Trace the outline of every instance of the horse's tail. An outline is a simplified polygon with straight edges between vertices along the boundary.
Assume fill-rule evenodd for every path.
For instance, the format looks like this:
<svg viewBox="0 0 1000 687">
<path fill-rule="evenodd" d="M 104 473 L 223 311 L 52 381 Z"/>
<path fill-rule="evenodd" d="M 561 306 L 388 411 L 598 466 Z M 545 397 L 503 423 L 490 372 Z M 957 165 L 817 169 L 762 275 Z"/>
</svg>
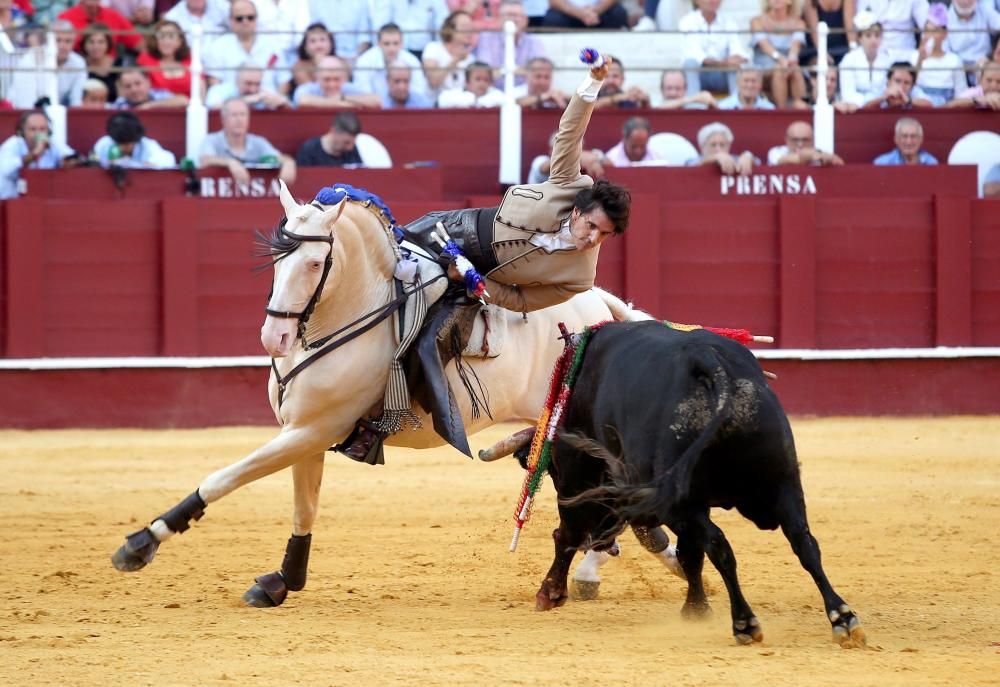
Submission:
<svg viewBox="0 0 1000 687">
<path fill-rule="evenodd" d="M 646 312 L 636 309 L 629 303 L 627 303 L 610 293 L 596 286 L 592 289 L 602 300 L 611 312 L 615 321 L 643 321 L 656 319 Z"/>
</svg>

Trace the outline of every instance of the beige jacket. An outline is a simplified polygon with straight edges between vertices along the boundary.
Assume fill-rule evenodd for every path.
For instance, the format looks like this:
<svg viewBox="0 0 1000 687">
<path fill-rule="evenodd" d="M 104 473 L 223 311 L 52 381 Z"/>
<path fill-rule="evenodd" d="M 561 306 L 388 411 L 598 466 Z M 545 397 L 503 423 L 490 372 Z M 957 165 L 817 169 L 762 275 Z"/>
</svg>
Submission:
<svg viewBox="0 0 1000 687">
<path fill-rule="evenodd" d="M 599 246 L 589 250 L 563 249 L 551 251 L 528 242 L 535 233 L 556 233 L 572 210 L 574 199 L 579 191 L 593 186 L 595 180 L 579 172 L 583 138 L 595 105 L 574 94 L 561 118 L 550 161 L 550 178 L 545 183 L 514 186 L 507 191 L 499 207 L 493 229 L 492 246 L 499 264 L 486 275 L 486 286 L 491 302 L 513 311 L 530 312 L 563 302 L 593 286 L 596 275 Z"/>
</svg>

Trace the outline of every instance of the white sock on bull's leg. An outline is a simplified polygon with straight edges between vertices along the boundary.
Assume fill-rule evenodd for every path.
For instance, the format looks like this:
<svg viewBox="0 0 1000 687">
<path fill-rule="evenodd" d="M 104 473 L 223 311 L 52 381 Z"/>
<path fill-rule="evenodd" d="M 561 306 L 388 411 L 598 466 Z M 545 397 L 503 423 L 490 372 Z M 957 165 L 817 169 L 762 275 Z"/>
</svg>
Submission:
<svg viewBox="0 0 1000 687">
<path fill-rule="evenodd" d="M 149 527 L 155 538 L 161 543 L 171 537 L 176 533 L 170 529 L 162 519 L 156 519 Z"/>
<path fill-rule="evenodd" d="M 677 557 L 676 549 L 675 545 L 671 544 L 655 555 L 665 566 L 670 572 L 682 579 L 686 579 L 683 569 Z"/>
<path fill-rule="evenodd" d="M 573 575 L 572 586 L 573 597 L 578 600 L 592 600 L 597 598 L 601 581 L 598 570 L 612 558 L 611 552 L 588 550 Z"/>
</svg>

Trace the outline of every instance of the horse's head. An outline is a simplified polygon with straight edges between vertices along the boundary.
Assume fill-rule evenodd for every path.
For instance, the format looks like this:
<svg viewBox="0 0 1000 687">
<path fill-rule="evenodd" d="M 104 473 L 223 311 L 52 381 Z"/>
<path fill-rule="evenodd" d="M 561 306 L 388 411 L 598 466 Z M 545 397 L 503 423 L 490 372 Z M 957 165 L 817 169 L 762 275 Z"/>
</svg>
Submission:
<svg viewBox="0 0 1000 687">
<path fill-rule="evenodd" d="M 284 357 L 289 353 L 298 337 L 300 323 L 308 319 L 320 297 L 340 252 L 336 239 L 334 226 L 344 209 L 345 201 L 326 209 L 318 204 L 299 205 L 293 198 L 284 182 L 280 182 L 279 198 L 286 214 L 269 242 L 274 268 L 272 291 L 266 310 L 267 316 L 261 330 L 261 342 L 268 354 L 276 358 Z"/>
</svg>

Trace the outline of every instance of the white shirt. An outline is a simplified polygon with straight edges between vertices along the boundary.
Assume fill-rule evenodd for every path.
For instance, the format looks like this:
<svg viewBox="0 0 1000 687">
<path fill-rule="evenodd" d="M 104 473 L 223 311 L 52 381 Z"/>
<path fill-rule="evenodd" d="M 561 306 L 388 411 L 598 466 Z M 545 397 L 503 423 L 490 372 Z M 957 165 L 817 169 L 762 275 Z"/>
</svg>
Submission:
<svg viewBox="0 0 1000 687">
<path fill-rule="evenodd" d="M 41 66 L 44 70 L 44 59 L 41 50 L 28 48 L 17 62 L 17 70 L 13 74 L 11 84 L 8 91 L 11 102 L 17 109 L 32 109 L 38 99 L 48 94 L 45 75 L 40 79 L 36 77 L 35 69 Z M 86 62 L 82 56 L 74 52 L 69 52 L 65 63 L 57 68 L 57 92 L 60 104 L 67 106 L 79 106 L 82 100 L 83 84 L 87 77 L 87 69 Z"/>
<path fill-rule="evenodd" d="M 403 32 L 404 46 L 407 50 L 422 51 L 429 42 L 433 40 L 449 13 L 446 0 L 372 0 L 372 26 L 375 30 L 389 23 L 396 23 Z M 547 2 L 542 1 L 547 7 Z"/>
<path fill-rule="evenodd" d="M 739 27 L 734 20 L 723 15 L 716 15 L 715 21 L 709 24 L 701 12 L 696 10 L 689 13 L 680 19 L 678 29 L 685 34 L 683 38 L 683 59 L 693 60 L 700 64 L 707 58 L 722 60 L 732 55 L 736 55 L 749 58 L 749 54 L 737 31 Z"/>
<path fill-rule="evenodd" d="M 478 97 L 470 91 L 462 89 L 452 89 L 441 91 L 437 103 L 439 108 L 480 108 L 501 107 L 504 102 L 504 93 L 498 89 L 491 86 L 483 96 Z"/>
<path fill-rule="evenodd" d="M 375 93 L 384 98 L 388 93 L 387 73 L 384 56 L 381 48 L 376 45 L 364 52 L 355 62 L 353 74 L 353 83 L 362 91 L 368 93 Z M 395 61 L 403 63 L 411 69 L 411 79 L 410 86 L 411 92 L 426 94 L 428 90 L 428 86 L 421 62 L 418 58 L 407 50 L 401 50 Z"/>
<path fill-rule="evenodd" d="M 309 0 L 254 0 L 258 14 L 257 26 L 259 31 L 265 33 L 271 33 L 270 37 L 284 52 L 283 59 L 288 64 L 293 63 L 297 58 L 298 46 L 306 29 L 311 22 Z"/>
<path fill-rule="evenodd" d="M 860 0 L 857 7 L 858 11 L 866 9 L 875 15 L 883 29 L 883 36 L 881 50 L 889 54 L 893 61 L 906 60 L 909 56 L 909 52 L 916 48 L 915 29 L 923 29 L 928 16 L 928 0 Z"/>
<path fill-rule="evenodd" d="M 465 81 L 465 68 L 475 60 L 474 54 L 470 54 L 456 65 L 453 71 L 447 74 L 438 92 L 442 92 L 451 89 L 463 89 Z M 425 63 L 429 60 L 433 61 L 441 68 L 445 68 L 453 59 L 451 55 L 440 41 L 433 41 L 426 46 L 422 54 L 422 59 Z"/>
<path fill-rule="evenodd" d="M 0 199 L 11 199 L 19 197 L 18 184 L 19 174 L 23 166 L 23 157 L 29 153 L 27 141 L 21 135 L 13 135 L 0 145 Z M 28 169 L 60 169 L 63 158 L 74 154 L 73 149 L 50 140 L 50 144 L 38 159 L 29 164 Z"/>
<path fill-rule="evenodd" d="M 963 62 L 955 53 L 945 52 L 941 57 L 932 56 L 925 58 L 922 64 L 915 84 L 923 89 L 950 89 L 954 91 L 953 95 L 964 91 L 968 86 L 965 75 Z M 917 65 L 919 52 L 914 50 L 910 57 L 911 64 Z"/>
<path fill-rule="evenodd" d="M 887 83 L 887 72 L 892 63 L 890 56 L 882 51 L 878 53 L 873 64 L 869 64 L 868 58 L 860 46 L 846 53 L 839 66 L 839 76 L 841 97 L 843 101 L 861 106 L 881 95 L 885 90 Z"/>
<path fill-rule="evenodd" d="M 195 16 L 188 10 L 186 0 L 181 0 L 163 15 L 164 19 L 172 21 L 178 24 L 184 32 L 189 45 L 193 42 L 193 26 L 201 25 L 203 31 L 202 54 L 207 46 L 222 34 L 229 30 L 228 9 L 230 3 L 218 0 L 206 0 L 206 7 L 203 16 Z"/>
<path fill-rule="evenodd" d="M 265 36 L 258 35 L 250 51 L 245 51 L 235 34 L 230 33 L 222 36 L 210 44 L 203 57 L 205 73 L 221 81 L 235 83 L 238 68 L 243 64 L 249 62 L 265 69 L 262 84 L 263 89 L 278 91 L 283 76 L 282 72 L 285 66 L 283 52 L 279 46 Z"/>
<path fill-rule="evenodd" d="M 360 43 L 374 44 L 372 34 L 372 23 L 368 0 L 309 0 L 312 21 L 323 23 L 328 30 L 335 34 L 336 54 L 343 58 L 351 60 L 358 56 L 358 47 Z"/>
<path fill-rule="evenodd" d="M 531 244 L 542 248 L 548 252 L 553 252 L 559 250 L 577 250 L 576 245 L 571 234 L 569 224 L 569 217 L 563 220 L 559 231 L 554 233 L 535 232 L 528 240 Z"/>
<path fill-rule="evenodd" d="M 143 137 L 137 142 L 129 156 L 120 158 L 114 162 L 118 166 L 129 168 L 152 169 L 164 169 L 176 167 L 176 159 L 172 152 L 166 150 L 156 141 L 147 137 Z M 108 156 L 110 149 L 116 143 L 106 134 L 95 143 L 93 152 L 102 167 L 107 168 L 111 165 Z"/>
</svg>

